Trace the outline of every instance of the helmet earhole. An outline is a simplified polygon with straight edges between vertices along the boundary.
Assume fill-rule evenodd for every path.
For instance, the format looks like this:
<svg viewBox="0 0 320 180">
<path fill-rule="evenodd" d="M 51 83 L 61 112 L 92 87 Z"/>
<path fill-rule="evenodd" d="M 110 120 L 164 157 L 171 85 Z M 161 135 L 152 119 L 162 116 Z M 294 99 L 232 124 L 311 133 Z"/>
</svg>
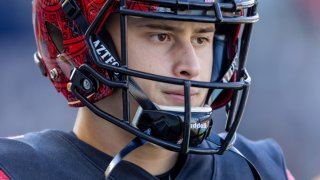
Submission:
<svg viewBox="0 0 320 180">
<path fill-rule="evenodd" d="M 53 24 L 49 22 L 46 22 L 46 27 L 48 31 L 50 37 L 57 50 L 59 53 L 60 54 L 64 51 L 63 38 L 63 36 L 61 30 L 58 28 Z"/>
</svg>

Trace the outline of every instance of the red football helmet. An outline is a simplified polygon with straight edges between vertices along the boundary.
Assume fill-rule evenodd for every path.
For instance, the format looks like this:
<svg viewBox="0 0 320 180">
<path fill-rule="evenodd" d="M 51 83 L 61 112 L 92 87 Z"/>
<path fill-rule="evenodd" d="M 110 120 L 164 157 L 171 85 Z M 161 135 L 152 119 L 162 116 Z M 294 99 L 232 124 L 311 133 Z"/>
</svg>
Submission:
<svg viewBox="0 0 320 180">
<path fill-rule="evenodd" d="M 68 101 L 69 105 L 75 107 L 86 106 L 99 116 L 134 134 L 144 140 L 174 151 L 185 153 L 196 153 L 200 154 L 217 153 L 221 154 L 227 149 L 231 147 L 243 112 L 247 97 L 250 83 L 250 79 L 245 66 L 248 47 L 253 23 L 257 21 L 259 17 L 256 11 L 257 1 L 251 0 L 124 0 L 33 0 L 33 21 L 38 51 L 35 55 L 35 62 L 40 68 L 43 74 L 48 76 L 58 92 L 62 93 Z M 126 16 L 138 16 L 149 18 L 211 23 L 215 23 L 216 29 L 213 49 L 214 53 L 211 82 L 202 82 L 166 77 L 130 69 L 127 66 L 126 31 Z M 137 77 L 162 82 L 184 86 L 185 106 L 180 108 L 161 107 L 155 104 L 148 98 L 132 77 Z M 210 138 L 209 134 L 212 126 L 211 114 L 212 110 L 225 106 L 227 115 L 225 136 L 219 137 L 214 148 L 203 148 L 199 145 L 206 138 Z M 123 90 L 124 119 L 118 119 L 103 111 L 93 104 L 103 98 L 110 95 L 115 87 Z M 103 27 L 111 13 L 120 13 L 121 35 L 121 57 L 116 52 L 112 40 Z M 209 88 L 209 93 L 206 100 L 208 107 L 190 108 L 190 87 Z M 129 92 L 141 107 L 134 118 L 129 116 L 128 98 Z"/>
</svg>

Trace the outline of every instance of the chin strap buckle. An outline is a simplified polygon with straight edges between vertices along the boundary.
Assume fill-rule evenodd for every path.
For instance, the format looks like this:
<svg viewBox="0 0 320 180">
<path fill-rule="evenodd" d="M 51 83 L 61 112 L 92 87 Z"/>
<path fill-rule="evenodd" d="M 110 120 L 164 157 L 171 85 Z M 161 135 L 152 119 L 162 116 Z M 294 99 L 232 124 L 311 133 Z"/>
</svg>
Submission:
<svg viewBox="0 0 320 180">
<path fill-rule="evenodd" d="M 82 91 L 87 94 L 90 94 L 96 91 L 97 89 L 97 84 L 92 80 L 94 79 L 90 78 L 79 70 L 78 70 L 75 68 L 74 68 L 71 73 L 70 82 L 71 80 L 72 85 L 73 85 L 81 89 L 81 91 Z"/>
</svg>

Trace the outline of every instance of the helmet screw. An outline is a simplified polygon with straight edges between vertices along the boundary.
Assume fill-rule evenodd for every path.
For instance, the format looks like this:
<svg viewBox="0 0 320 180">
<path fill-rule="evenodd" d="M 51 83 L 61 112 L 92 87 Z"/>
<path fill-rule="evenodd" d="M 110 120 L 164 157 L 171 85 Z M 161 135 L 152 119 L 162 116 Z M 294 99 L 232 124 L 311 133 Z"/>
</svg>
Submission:
<svg viewBox="0 0 320 180">
<path fill-rule="evenodd" d="M 90 90 L 91 89 L 91 85 L 89 80 L 88 79 L 84 79 L 82 85 L 85 90 Z"/>
<path fill-rule="evenodd" d="M 50 70 L 50 75 L 51 79 L 56 80 L 58 77 L 58 72 L 56 68 L 52 68 L 54 69 Z"/>
</svg>

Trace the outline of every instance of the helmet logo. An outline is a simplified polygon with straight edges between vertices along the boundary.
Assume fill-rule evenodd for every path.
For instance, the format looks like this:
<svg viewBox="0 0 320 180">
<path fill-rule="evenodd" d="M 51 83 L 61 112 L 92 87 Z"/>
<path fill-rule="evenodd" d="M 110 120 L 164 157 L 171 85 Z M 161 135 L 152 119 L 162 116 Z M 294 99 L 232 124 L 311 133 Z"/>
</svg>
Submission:
<svg viewBox="0 0 320 180">
<path fill-rule="evenodd" d="M 195 129 L 201 129 L 199 128 L 203 129 L 201 128 L 207 128 L 207 124 L 205 123 L 192 123 L 191 125 L 190 123 L 190 128 Z"/>
<path fill-rule="evenodd" d="M 117 62 L 115 58 L 114 58 L 110 52 L 100 41 L 101 40 L 97 40 L 93 42 L 95 47 L 95 49 L 97 53 L 98 54 L 99 54 L 102 59 L 106 61 L 103 61 L 107 64 L 114 66 L 120 66 L 119 62 Z"/>
<path fill-rule="evenodd" d="M 100 40 L 97 40 L 93 42 L 95 49 L 96 52 L 104 62 L 105 63 L 109 65 L 119 67 L 120 65 L 120 64 L 112 54 Z M 119 74 L 118 72 L 114 72 L 115 77 L 118 79 L 121 79 L 119 78 Z"/>
</svg>

